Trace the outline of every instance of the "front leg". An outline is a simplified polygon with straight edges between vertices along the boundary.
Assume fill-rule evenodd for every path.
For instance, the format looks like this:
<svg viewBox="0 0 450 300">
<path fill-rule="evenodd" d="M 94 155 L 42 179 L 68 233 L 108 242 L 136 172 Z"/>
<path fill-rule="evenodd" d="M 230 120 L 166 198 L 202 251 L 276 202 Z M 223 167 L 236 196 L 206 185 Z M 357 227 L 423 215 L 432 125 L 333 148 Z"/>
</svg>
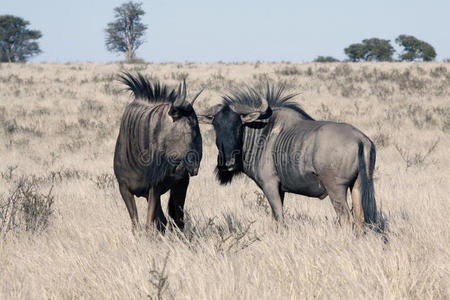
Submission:
<svg viewBox="0 0 450 300">
<path fill-rule="evenodd" d="M 189 184 L 189 177 L 184 177 L 179 181 L 175 183 L 170 192 L 170 196 L 168 206 L 169 215 L 174 221 L 177 227 L 182 231 L 184 227 L 184 207 L 187 189 Z"/>
<path fill-rule="evenodd" d="M 126 185 L 122 183 L 121 185 L 119 182 L 119 189 L 122 197 L 125 203 L 131 219 L 132 225 L 132 231 L 134 235 L 137 231 L 139 231 L 139 222 L 137 209 L 136 204 L 134 197 L 134 196 Z"/>
<path fill-rule="evenodd" d="M 284 192 L 282 192 L 283 194 L 282 196 L 280 193 L 279 183 L 269 183 L 267 184 L 263 184 L 262 187 L 264 193 L 268 200 L 272 210 L 273 216 L 276 221 L 283 221 L 284 216 L 283 215 L 283 204 Z"/>
<path fill-rule="evenodd" d="M 160 198 L 161 194 L 157 187 L 151 187 L 149 191 L 148 198 L 148 208 L 146 224 L 146 229 L 149 230 L 152 223 L 156 223 L 157 228 L 160 232 L 164 232 L 166 227 L 167 221 L 162 210 Z"/>
</svg>

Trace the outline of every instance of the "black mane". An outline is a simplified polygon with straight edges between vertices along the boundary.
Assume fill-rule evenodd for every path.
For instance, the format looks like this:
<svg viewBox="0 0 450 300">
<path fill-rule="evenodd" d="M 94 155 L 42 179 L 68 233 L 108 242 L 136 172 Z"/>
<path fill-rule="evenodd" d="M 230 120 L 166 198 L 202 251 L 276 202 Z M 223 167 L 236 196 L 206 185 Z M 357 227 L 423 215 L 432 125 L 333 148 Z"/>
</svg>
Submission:
<svg viewBox="0 0 450 300">
<path fill-rule="evenodd" d="M 306 113 L 297 103 L 291 100 L 299 94 L 293 93 L 287 93 L 287 88 L 285 83 L 271 83 L 268 81 L 264 84 L 259 83 L 252 87 L 246 85 L 242 88 L 230 92 L 230 94 L 222 96 L 223 102 L 226 105 L 240 105 L 255 108 L 259 108 L 261 105 L 261 97 L 267 100 L 270 108 L 288 108 L 293 110 L 302 115 L 304 119 L 313 120 L 313 118 Z"/>
<path fill-rule="evenodd" d="M 173 103 L 179 95 L 174 89 L 170 89 L 167 85 L 163 84 L 158 81 L 155 81 L 152 83 L 145 77 L 140 73 L 133 75 L 128 72 L 124 72 L 119 76 L 119 80 L 127 86 L 127 90 L 131 91 L 136 99 L 145 100 L 149 102 L 164 102 Z"/>
<path fill-rule="evenodd" d="M 291 100 L 299 94 L 295 93 L 287 93 L 287 88 L 285 83 L 275 83 L 271 84 L 268 80 L 265 85 L 260 88 L 262 96 L 267 100 L 270 107 L 275 108 L 288 108 L 293 110 L 297 112 L 302 115 L 305 119 L 310 120 L 314 119 L 306 113 L 297 103 Z"/>
<path fill-rule="evenodd" d="M 259 108 L 261 105 L 260 95 L 256 89 L 247 85 L 243 85 L 245 86 L 231 91 L 230 90 L 229 94 L 222 96 L 223 103 L 227 105 L 237 105 L 250 107 L 255 108 Z"/>
</svg>

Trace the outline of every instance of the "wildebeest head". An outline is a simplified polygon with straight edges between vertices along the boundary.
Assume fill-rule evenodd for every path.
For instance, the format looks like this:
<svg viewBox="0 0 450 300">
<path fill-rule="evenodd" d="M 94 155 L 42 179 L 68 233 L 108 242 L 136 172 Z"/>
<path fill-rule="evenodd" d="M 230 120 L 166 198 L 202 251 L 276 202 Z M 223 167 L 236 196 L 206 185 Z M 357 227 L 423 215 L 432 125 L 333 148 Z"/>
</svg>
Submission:
<svg viewBox="0 0 450 300">
<path fill-rule="evenodd" d="M 202 91 L 196 94 L 191 101 L 186 101 L 186 84 L 184 80 L 183 83 L 179 85 L 176 98 L 172 104 L 168 112 L 173 121 L 173 125 L 169 128 L 171 132 L 167 136 L 169 140 L 167 144 L 170 149 L 168 153 L 169 159 L 176 167 L 175 171 L 178 173 L 187 172 L 191 176 L 197 175 L 202 155 L 202 141 L 197 116 L 193 108 L 193 104 Z"/>
<path fill-rule="evenodd" d="M 217 105 L 198 115 L 202 123 L 213 124 L 216 136 L 216 145 L 218 150 L 217 177 L 221 184 L 226 184 L 231 182 L 233 176 L 241 172 L 243 165 L 242 157 L 243 135 L 243 126 L 251 126 L 259 120 L 263 120 L 269 118 L 272 112 L 266 100 L 260 97 L 254 89 L 248 88 L 236 91 L 232 94 L 223 97 L 223 103 Z"/>
<path fill-rule="evenodd" d="M 166 107 L 161 111 L 168 114 L 167 118 L 160 116 L 164 122 L 149 124 L 157 134 L 153 147 L 158 149 L 162 156 L 161 158 L 147 157 L 150 153 L 141 154 L 146 161 L 159 164 L 163 161 L 169 164 L 169 168 L 173 168 L 172 171 L 181 175 L 187 172 L 191 176 L 197 175 L 202 154 L 202 141 L 197 116 L 193 108 L 193 104 L 202 91 L 198 93 L 188 102 L 187 97 L 186 84 L 185 79 L 178 87 L 178 89 L 170 89 L 166 86 L 156 81 L 152 83 L 140 73 L 135 75 L 125 72 L 120 76 L 120 80 L 128 86 L 128 90 L 132 91 L 136 100 L 157 104 L 164 104 L 159 107 Z"/>
</svg>

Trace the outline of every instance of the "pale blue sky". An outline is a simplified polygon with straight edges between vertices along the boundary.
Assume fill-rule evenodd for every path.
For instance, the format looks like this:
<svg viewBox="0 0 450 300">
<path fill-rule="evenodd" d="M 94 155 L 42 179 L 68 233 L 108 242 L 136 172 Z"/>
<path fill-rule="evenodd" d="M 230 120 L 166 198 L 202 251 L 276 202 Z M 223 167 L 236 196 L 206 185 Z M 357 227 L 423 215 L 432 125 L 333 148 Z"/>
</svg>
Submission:
<svg viewBox="0 0 450 300">
<path fill-rule="evenodd" d="M 410 34 L 435 46 L 438 61 L 450 57 L 450 0 L 430 0 L 426 1 L 410 0 L 379 0 L 375 1 L 355 0 L 277 1 L 235 0 L 221 1 L 195 0 L 183 1 L 143 0 L 143 7 L 146 13 L 142 21 L 149 26 L 146 36 L 147 42 L 139 48 L 137 55 L 149 62 L 179 62 L 281 61 L 305 62 L 312 60 L 319 55 L 330 55 L 344 60 L 344 48 L 365 38 L 377 37 L 391 40 L 392 45 L 399 34 Z M 31 61 L 35 62 L 107 62 L 120 60 L 124 57 L 107 52 L 104 43 L 104 29 L 107 23 L 113 20 L 113 9 L 126 1 L 122 0 L 0 0 L 0 14 L 11 14 L 19 16 L 31 22 L 31 28 L 42 30 L 43 36 L 40 42 L 43 53 Z"/>
</svg>

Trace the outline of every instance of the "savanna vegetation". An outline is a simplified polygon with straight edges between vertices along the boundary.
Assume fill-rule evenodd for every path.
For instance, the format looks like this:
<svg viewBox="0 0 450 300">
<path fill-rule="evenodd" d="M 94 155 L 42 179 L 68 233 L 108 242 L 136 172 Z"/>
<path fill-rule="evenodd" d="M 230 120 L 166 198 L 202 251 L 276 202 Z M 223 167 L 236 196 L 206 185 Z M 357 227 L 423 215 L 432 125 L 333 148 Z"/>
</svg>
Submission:
<svg viewBox="0 0 450 300">
<path fill-rule="evenodd" d="M 114 9 L 114 21 L 108 23 L 105 32 L 106 36 L 105 40 L 105 44 L 108 51 L 116 53 L 121 53 L 125 54 L 126 61 L 129 63 L 137 63 L 141 62 L 141 59 L 136 58 L 136 51 L 144 42 L 144 36 L 148 26 L 142 23 L 142 16 L 146 14 L 142 7 L 142 3 L 140 3 L 129 1 L 115 8 Z"/>
<path fill-rule="evenodd" d="M 23 18 L 11 15 L 0 15 L 0 62 L 26 62 L 32 57 L 42 52 L 37 41 L 42 37 L 42 33 L 38 30 L 29 29 L 30 22 L 23 19 Z"/>
<path fill-rule="evenodd" d="M 251 299 L 340 299 L 344 298 L 431 299 L 448 299 L 450 295 L 450 228 L 449 217 L 450 171 L 450 63 L 328 63 L 302 64 L 280 63 L 202 64 L 0 64 L 0 299 L 56 298 Z M 243 82 L 267 80 L 284 81 L 292 90 L 300 93 L 296 100 L 313 118 L 351 123 L 367 134 L 376 143 L 375 193 L 386 222 L 384 235 L 370 231 L 358 239 L 350 228 L 337 226 L 335 213 L 328 199 L 320 200 L 290 194 L 285 201 L 285 225 L 278 225 L 272 220 L 270 208 L 260 189 L 243 176 L 228 186 L 221 186 L 213 179 L 217 153 L 212 128 L 202 124 L 204 152 L 199 175 L 191 179 L 186 202 L 186 225 L 184 232 L 174 231 L 161 235 L 156 231 L 133 236 L 129 217 L 119 192 L 112 168 L 113 153 L 121 116 L 125 106 L 131 99 L 116 79 L 122 70 L 139 72 L 174 85 L 186 78 L 191 95 L 206 88 L 194 106 L 199 112 L 220 100 L 220 95 Z M 140 197 L 137 201 L 140 217 L 146 214 L 146 200 Z M 162 203 L 167 206 L 167 194 Z"/>
<path fill-rule="evenodd" d="M 347 56 L 349 61 L 355 62 L 358 61 L 392 61 L 396 59 L 399 61 L 432 61 L 436 59 L 437 54 L 433 46 L 426 42 L 418 39 L 411 35 L 400 34 L 395 40 L 395 41 L 401 49 L 396 58 L 394 58 L 395 48 L 391 45 L 390 40 L 375 38 L 364 39 L 361 43 L 355 43 L 350 45 L 344 49 L 344 52 Z"/>
</svg>

